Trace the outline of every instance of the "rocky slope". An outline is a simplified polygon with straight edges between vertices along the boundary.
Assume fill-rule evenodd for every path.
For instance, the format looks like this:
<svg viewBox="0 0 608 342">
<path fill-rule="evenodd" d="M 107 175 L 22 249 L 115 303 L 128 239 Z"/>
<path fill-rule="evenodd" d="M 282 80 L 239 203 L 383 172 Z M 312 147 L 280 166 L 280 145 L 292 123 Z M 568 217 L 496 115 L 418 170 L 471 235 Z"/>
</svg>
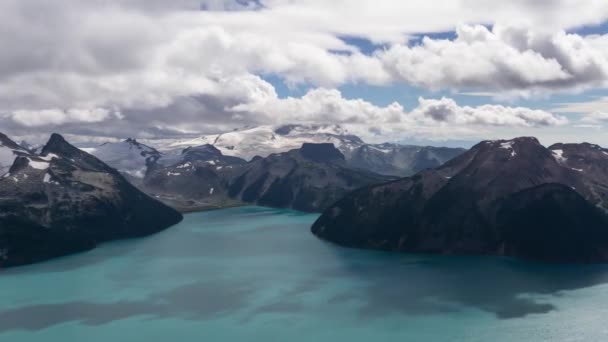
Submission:
<svg viewBox="0 0 608 342">
<path fill-rule="evenodd" d="M 607 162 L 608 156 L 588 145 L 555 145 L 548 149 L 544 147 L 534 138 L 518 138 L 510 141 L 488 141 L 480 143 L 467 152 L 438 168 L 423 171 L 411 177 L 388 183 L 369 187 L 350 194 L 326 210 L 312 227 L 313 233 L 324 239 L 349 246 L 413 252 L 451 254 L 486 254 L 519 256 L 551 261 L 594 262 L 608 260 L 608 223 L 605 212 L 608 178 L 601 165 Z"/>
<path fill-rule="evenodd" d="M 321 211 L 351 191 L 361 187 L 385 181 L 391 178 L 369 172 L 352 169 L 346 165 L 344 155 L 331 144 L 311 144 L 305 143 L 301 148 L 287 152 L 274 155 L 253 161 L 233 171 L 228 186 L 228 196 L 250 203 L 255 203 L 266 206 L 291 208 L 302 211 L 313 212 Z"/>
<path fill-rule="evenodd" d="M 0 132 L 0 176 L 4 175 L 9 169 L 17 157 L 21 155 L 28 155 L 32 153 L 29 150 L 18 144 L 5 135 Z"/>
<path fill-rule="evenodd" d="M 142 236 L 160 231 L 180 221 L 182 217 L 179 213 L 139 191 L 115 170 L 98 159 L 67 143 L 60 135 L 54 133 L 39 155 L 19 155 L 8 172 L 0 180 L 0 268 L 31 263 L 91 248 L 103 241 Z"/>
<path fill-rule="evenodd" d="M 142 189 L 168 204 L 183 211 L 231 206 L 241 204 L 238 200 L 230 198 L 227 193 L 227 184 L 233 168 L 246 164 L 245 160 L 236 157 L 224 156 L 218 149 L 211 145 L 205 145 L 186 148 L 174 164 L 163 167 L 159 167 L 149 172 L 144 180 Z"/>
<path fill-rule="evenodd" d="M 81 148 L 86 152 L 93 155 L 107 164 L 123 173 L 126 177 L 140 179 L 144 178 L 149 169 L 154 169 L 162 155 L 159 151 L 149 146 L 140 143 L 134 139 L 128 139 L 115 143 L 105 143 L 99 146 L 87 148 Z"/>
<path fill-rule="evenodd" d="M 273 154 L 265 158 L 259 157 L 249 162 L 233 157 L 224 156 L 220 151 L 209 145 L 184 150 L 182 160 L 174 165 L 152 171 L 144 180 L 144 189 L 152 195 L 181 210 L 193 210 L 203 208 L 221 207 L 246 203 L 253 203 L 266 206 L 292 208 L 305 211 L 319 212 L 350 191 L 366 185 L 383 182 L 391 178 L 350 168 L 346 164 L 344 155 L 331 144 L 305 144 L 300 148 L 285 153 Z"/>
</svg>

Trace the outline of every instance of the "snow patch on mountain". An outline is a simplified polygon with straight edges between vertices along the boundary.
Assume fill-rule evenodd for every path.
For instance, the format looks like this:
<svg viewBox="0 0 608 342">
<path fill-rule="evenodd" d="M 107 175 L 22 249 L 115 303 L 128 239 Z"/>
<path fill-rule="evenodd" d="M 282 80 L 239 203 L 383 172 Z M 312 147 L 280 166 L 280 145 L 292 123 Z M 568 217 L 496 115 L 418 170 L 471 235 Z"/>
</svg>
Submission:
<svg viewBox="0 0 608 342">
<path fill-rule="evenodd" d="M 563 155 L 563 150 L 559 149 L 554 149 L 556 150 L 552 150 L 552 153 L 554 157 L 558 162 L 563 163 L 567 161 L 567 160 Z"/>
<path fill-rule="evenodd" d="M 342 152 L 346 154 L 356 148 L 364 144 L 362 140 L 353 135 L 349 135 L 347 131 L 339 126 L 334 125 L 320 126 L 288 125 L 284 126 L 262 126 L 218 134 L 204 135 L 194 139 L 175 141 L 166 146 L 161 150 L 169 150 L 209 144 L 220 150 L 224 155 L 240 157 L 249 160 L 255 156 L 265 157 L 274 153 L 279 153 L 299 148 L 305 143 L 332 143 Z"/>
<path fill-rule="evenodd" d="M 157 162 L 162 156 L 160 152 L 149 146 L 140 143 L 133 139 L 129 139 L 115 143 L 105 143 L 97 147 L 81 148 L 84 151 L 95 156 L 114 168 L 135 178 L 142 178 L 145 176 L 149 166 Z"/>
<path fill-rule="evenodd" d="M 508 142 L 503 142 L 500 144 L 500 148 L 503 149 L 505 149 L 511 151 L 511 157 L 514 157 L 518 154 L 515 152 L 514 145 L 514 141 L 506 141 Z"/>
<path fill-rule="evenodd" d="M 50 165 L 49 162 L 44 161 L 40 161 L 34 160 L 30 158 L 28 164 L 31 167 L 35 169 L 41 170 L 45 170 L 48 169 Z"/>
</svg>

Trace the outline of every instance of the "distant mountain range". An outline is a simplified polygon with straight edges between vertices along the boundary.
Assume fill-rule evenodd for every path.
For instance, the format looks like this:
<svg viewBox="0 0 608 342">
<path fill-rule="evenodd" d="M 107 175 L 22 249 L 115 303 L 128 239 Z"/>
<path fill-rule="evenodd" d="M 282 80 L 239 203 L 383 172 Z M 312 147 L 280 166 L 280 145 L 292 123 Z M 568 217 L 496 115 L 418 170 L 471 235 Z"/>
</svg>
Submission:
<svg viewBox="0 0 608 342">
<path fill-rule="evenodd" d="M 173 165 L 157 168 L 149 172 L 144 179 L 142 189 L 169 204 L 182 210 L 193 210 L 199 208 L 228 206 L 243 203 L 254 203 L 267 206 L 288 208 L 314 212 L 321 211 L 347 193 L 357 188 L 390 180 L 393 178 L 347 167 L 343 154 L 331 144 L 312 144 L 306 143 L 300 148 L 282 153 L 272 154 L 267 157 L 257 157 L 248 162 L 239 158 L 225 156 L 211 144 L 185 149 L 180 160 Z"/>
<path fill-rule="evenodd" d="M 305 211 L 321 211 L 347 192 L 366 185 L 379 183 L 400 176 L 412 174 L 424 168 L 435 167 L 464 152 L 464 149 L 409 146 L 394 144 L 366 144 L 357 136 L 350 134 L 339 126 L 313 126 L 289 125 L 277 127 L 263 126 L 187 140 L 166 142 L 157 148 L 129 139 L 115 143 L 107 143 L 94 147 L 82 148 L 118 170 L 142 190 L 172 206 L 184 211 L 231 206 L 246 203 L 292 208 Z M 314 157 L 317 153 L 333 157 L 321 160 Z M 310 148 L 317 148 L 318 152 L 306 155 Z"/>
<path fill-rule="evenodd" d="M 426 168 L 437 167 L 467 150 L 459 148 L 444 148 L 438 147 L 402 145 L 389 143 L 379 144 L 369 144 L 337 125 L 319 126 L 287 125 L 278 127 L 264 126 L 244 129 L 221 134 L 205 135 L 194 139 L 158 142 L 149 142 L 149 146 L 131 139 L 116 143 L 106 143 L 96 147 L 82 148 L 86 151 L 96 156 L 117 169 L 131 177 L 143 178 L 148 169 L 153 169 L 156 165 L 167 167 L 179 162 L 182 151 L 187 148 L 210 145 L 214 147 L 225 156 L 233 156 L 249 161 L 255 157 L 266 157 L 272 154 L 281 153 L 300 148 L 305 143 L 332 144 L 344 155 L 346 166 L 389 176 L 407 176 Z"/>
<path fill-rule="evenodd" d="M 182 217 L 174 208 L 182 212 L 247 204 L 253 204 L 322 213 L 311 231 L 321 238 L 347 246 L 421 253 L 506 255 L 562 262 L 608 262 L 608 150 L 592 144 L 556 144 L 547 148 L 531 137 L 482 142 L 467 150 L 365 143 L 355 136 L 325 127 L 308 131 L 299 125 L 274 128 L 269 138 L 267 128 L 227 133 L 227 137 L 216 136 L 213 144 L 189 145 L 204 140 L 173 142 L 158 149 L 131 139 L 78 150 L 55 133 L 39 153 L 0 134 L 0 206 L 0 267 L 20 265 L 91 248 L 101 241 L 150 234 L 178 222 Z M 281 148 L 298 142 L 302 144 L 283 152 L 254 151 L 246 147 L 250 138 L 258 148 Z M 410 177 L 400 178 L 392 175 L 413 173 Z"/>
<path fill-rule="evenodd" d="M 558 144 L 545 148 L 534 138 L 523 137 L 512 140 L 485 141 L 440 167 L 422 171 L 411 177 L 358 190 L 348 195 L 326 210 L 312 228 L 313 233 L 324 239 L 348 246 L 411 252 L 450 254 L 485 254 L 519 256 L 550 261 L 579 262 L 608 262 L 608 151 L 596 145 L 586 144 Z"/>
</svg>

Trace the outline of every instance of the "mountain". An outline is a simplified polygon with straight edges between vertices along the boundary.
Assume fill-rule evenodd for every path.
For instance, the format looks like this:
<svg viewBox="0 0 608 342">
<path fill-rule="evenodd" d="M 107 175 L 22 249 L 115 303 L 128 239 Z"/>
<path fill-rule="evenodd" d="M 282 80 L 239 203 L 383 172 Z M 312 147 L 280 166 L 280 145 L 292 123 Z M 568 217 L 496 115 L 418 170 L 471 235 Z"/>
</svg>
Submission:
<svg viewBox="0 0 608 342">
<path fill-rule="evenodd" d="M 83 151 L 93 155 L 103 161 L 110 166 L 120 171 L 129 177 L 141 179 L 145 176 L 149 168 L 154 168 L 157 162 L 161 157 L 161 153 L 152 147 L 142 144 L 131 138 L 115 143 L 105 143 L 96 147 L 86 148 L 82 148 Z"/>
<path fill-rule="evenodd" d="M 303 211 L 312 212 L 321 211 L 351 191 L 361 187 L 386 181 L 391 177 L 378 175 L 370 172 L 353 169 L 347 166 L 344 155 L 332 144 L 316 144 L 304 143 L 300 149 L 295 149 L 288 152 L 271 155 L 265 158 L 258 159 L 232 171 L 228 187 L 228 196 L 238 198 L 244 202 L 253 203 L 266 206 L 290 208 Z"/>
<path fill-rule="evenodd" d="M 440 167 L 422 171 L 411 177 L 362 189 L 348 195 L 326 210 L 312 227 L 312 232 L 321 238 L 348 246 L 420 253 L 461 254 L 486 254 L 516 256 L 559 262 L 589 262 L 608 261 L 608 223 L 605 200 L 608 193 L 608 175 L 602 165 L 608 164 L 608 153 L 589 144 L 571 145 L 558 144 L 545 149 L 535 138 L 523 137 L 511 140 L 485 141 Z"/>
<path fill-rule="evenodd" d="M 193 139 L 174 142 L 164 148 L 167 149 L 182 148 L 209 144 L 215 146 L 225 155 L 233 155 L 250 161 L 254 156 L 266 157 L 271 154 L 284 152 L 299 148 L 304 143 L 331 143 L 342 151 L 348 151 L 364 144 L 360 138 L 349 133 L 339 125 L 313 125 L 309 126 L 301 125 L 285 125 L 281 126 L 260 126 L 218 134 L 206 135 Z"/>
<path fill-rule="evenodd" d="M 256 156 L 265 157 L 271 154 L 279 153 L 297 149 L 305 143 L 332 143 L 345 157 L 346 163 L 351 167 L 392 176 L 408 176 L 425 168 L 436 167 L 466 151 L 459 148 L 442 148 L 400 145 L 396 144 L 368 144 L 339 125 L 284 125 L 282 126 L 262 126 L 229 132 L 221 134 L 205 135 L 194 139 L 177 141 L 165 146 L 163 150 L 168 150 L 208 144 L 215 146 L 225 155 L 231 155 L 250 160 Z"/>
<path fill-rule="evenodd" d="M 253 159 L 249 162 L 233 157 L 224 156 L 220 151 L 209 145 L 184 150 L 182 161 L 171 166 L 157 169 L 149 173 L 144 180 L 144 189 L 155 197 L 181 210 L 193 210 L 198 208 L 221 207 L 247 203 L 317 212 L 322 210 L 350 191 L 360 187 L 389 180 L 392 178 L 350 168 L 346 164 L 344 155 L 331 144 L 316 144 L 304 143 L 302 147 L 291 151 Z"/>
<path fill-rule="evenodd" d="M 10 167 L 18 156 L 23 155 L 27 155 L 31 154 L 29 150 L 16 143 L 7 136 L 0 132 L 0 176 L 4 175 L 8 171 Z"/>
<path fill-rule="evenodd" d="M 608 150 L 597 145 L 586 143 L 580 144 L 555 144 L 549 147 L 549 148 L 560 163 L 564 166 L 581 173 L 584 177 L 586 185 L 590 192 L 594 202 L 603 207 L 608 206 L 608 199 L 605 195 L 608 190 L 605 188 L 608 177 Z"/>
<path fill-rule="evenodd" d="M 0 268 L 31 263 L 92 248 L 100 242 L 115 239 L 137 237 L 155 233 L 180 221 L 182 217 L 178 212 L 149 197 L 135 188 L 118 172 L 95 157 L 69 144 L 59 135 L 53 134 L 39 155 L 19 155 L 8 172 L 0 180 Z"/>
<path fill-rule="evenodd" d="M 457 148 L 434 147 L 428 146 L 414 146 L 385 143 L 386 144 L 365 144 L 356 148 L 349 152 L 347 156 L 349 166 L 371 171 L 376 173 L 402 177 L 411 175 L 421 170 L 428 168 L 435 168 L 450 160 L 466 151 L 465 149 Z"/>
<path fill-rule="evenodd" d="M 241 203 L 230 198 L 227 194 L 227 172 L 234 167 L 244 165 L 246 161 L 237 157 L 225 156 L 218 149 L 211 145 L 203 145 L 195 147 L 189 147 L 184 150 L 174 164 L 167 166 L 162 166 L 150 171 L 145 177 L 142 188 L 147 192 L 166 203 L 183 211 L 199 209 L 231 206 Z"/>
</svg>

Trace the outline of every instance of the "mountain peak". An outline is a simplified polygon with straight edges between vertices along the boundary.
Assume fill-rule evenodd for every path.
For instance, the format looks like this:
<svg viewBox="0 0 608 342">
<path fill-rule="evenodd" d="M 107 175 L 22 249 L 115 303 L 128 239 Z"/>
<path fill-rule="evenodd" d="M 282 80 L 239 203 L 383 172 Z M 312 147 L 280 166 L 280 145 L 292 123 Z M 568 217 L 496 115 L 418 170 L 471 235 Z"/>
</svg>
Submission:
<svg viewBox="0 0 608 342">
<path fill-rule="evenodd" d="M 0 132 L 0 146 L 5 146 L 11 149 L 24 150 L 24 148 L 12 140 L 6 135 Z"/>
<path fill-rule="evenodd" d="M 489 140 L 483 141 L 475 146 L 480 146 L 489 145 L 495 147 L 500 147 L 518 145 L 535 145 L 542 146 L 537 138 L 533 137 L 524 136 L 518 137 L 510 139 L 494 140 Z"/>
<path fill-rule="evenodd" d="M 304 158 L 315 161 L 320 162 L 329 162 L 344 161 L 345 159 L 344 155 L 331 143 L 304 143 L 300 149 L 300 153 Z"/>
<path fill-rule="evenodd" d="M 59 134 L 53 133 L 48 141 L 42 150 L 40 154 L 42 157 L 46 157 L 51 154 L 70 159 L 73 162 L 78 164 L 82 167 L 101 170 L 108 172 L 115 172 L 115 170 L 111 168 L 94 156 L 85 152 L 69 143 Z"/>
<path fill-rule="evenodd" d="M 66 141 L 63 136 L 57 133 L 53 133 L 48 141 L 43 148 L 41 152 L 41 156 L 46 156 L 51 153 L 58 155 L 69 157 L 80 156 L 83 152 L 79 149 L 73 146 Z"/>
</svg>

